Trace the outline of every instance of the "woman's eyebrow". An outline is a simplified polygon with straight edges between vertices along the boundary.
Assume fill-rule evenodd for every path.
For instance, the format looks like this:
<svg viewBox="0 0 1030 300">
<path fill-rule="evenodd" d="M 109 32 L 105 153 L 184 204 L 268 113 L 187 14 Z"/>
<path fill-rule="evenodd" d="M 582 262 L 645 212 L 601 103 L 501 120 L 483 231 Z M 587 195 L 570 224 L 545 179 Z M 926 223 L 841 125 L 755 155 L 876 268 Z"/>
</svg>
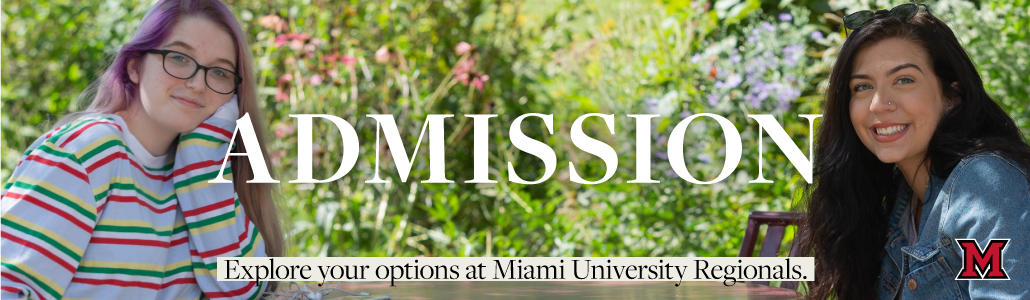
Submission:
<svg viewBox="0 0 1030 300">
<path fill-rule="evenodd" d="M 906 63 L 901 65 L 897 66 L 890 70 L 887 74 L 887 76 L 889 76 L 903 69 L 908 68 L 913 68 L 917 69 L 920 73 L 924 73 L 923 72 L 919 66 L 912 63 Z"/>
<path fill-rule="evenodd" d="M 172 42 L 167 44 L 162 47 L 163 48 L 171 47 L 174 46 L 178 46 L 188 50 L 194 50 L 194 48 L 188 44 L 184 42 L 180 41 L 174 41 Z M 223 58 L 219 58 L 215 60 L 226 64 L 230 66 L 232 70 L 235 70 L 236 68 L 235 64 L 229 60 Z"/>
<path fill-rule="evenodd" d="M 163 47 L 167 47 L 178 46 L 184 48 L 188 50 L 194 50 L 194 48 L 188 44 L 184 42 L 180 41 L 173 41 L 163 46 Z"/>
<path fill-rule="evenodd" d="M 911 63 L 906 63 L 895 67 L 886 73 L 886 76 L 889 76 L 903 69 L 908 68 L 913 68 L 917 69 L 920 73 L 924 73 L 918 65 Z M 867 75 L 863 74 L 852 74 L 849 79 L 871 79 L 871 77 Z"/>
</svg>

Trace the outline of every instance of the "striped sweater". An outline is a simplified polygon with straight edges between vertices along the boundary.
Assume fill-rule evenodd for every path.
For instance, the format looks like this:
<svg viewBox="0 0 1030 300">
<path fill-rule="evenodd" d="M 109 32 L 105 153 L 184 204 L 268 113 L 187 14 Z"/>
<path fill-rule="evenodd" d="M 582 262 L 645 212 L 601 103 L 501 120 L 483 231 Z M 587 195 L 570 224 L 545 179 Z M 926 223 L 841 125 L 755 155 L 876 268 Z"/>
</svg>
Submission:
<svg viewBox="0 0 1030 300">
<path fill-rule="evenodd" d="M 231 183 L 211 184 L 206 182 L 217 175 L 236 121 L 211 117 L 191 133 L 181 135 L 176 149 L 161 157 L 152 157 L 129 132 L 123 120 L 117 115 L 93 114 L 79 119 L 49 132 L 32 144 L 3 188 L 0 209 L 2 220 L 0 243 L 0 299 L 197 299 L 205 296 L 214 299 L 256 299 L 264 288 L 264 282 L 216 281 L 216 258 L 222 256 L 264 256 L 264 245 L 253 223 L 247 218 Z M 231 172 L 225 170 L 226 178 L 231 179 Z"/>
</svg>

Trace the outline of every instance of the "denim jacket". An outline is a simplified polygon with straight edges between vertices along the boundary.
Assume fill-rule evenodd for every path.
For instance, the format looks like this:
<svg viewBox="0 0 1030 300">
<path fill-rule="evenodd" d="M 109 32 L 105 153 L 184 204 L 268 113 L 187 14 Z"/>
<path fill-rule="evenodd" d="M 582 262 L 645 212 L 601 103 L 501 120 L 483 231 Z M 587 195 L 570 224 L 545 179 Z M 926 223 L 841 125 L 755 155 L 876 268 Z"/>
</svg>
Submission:
<svg viewBox="0 0 1030 300">
<path fill-rule="evenodd" d="M 888 236 L 877 286 L 880 299 L 893 299 L 900 293 L 900 299 L 1030 299 L 1030 176 L 1026 170 L 1016 163 L 998 154 L 986 153 L 965 157 L 944 181 L 932 175 L 925 193 L 917 244 L 909 247 L 900 225 L 904 220 L 903 212 L 909 201 L 910 187 L 902 180 L 890 217 Z M 1010 239 L 1002 253 L 1002 265 L 1010 280 L 955 280 L 963 265 L 963 252 L 955 239 L 975 239 L 981 248 L 986 247 L 990 239 Z"/>
</svg>

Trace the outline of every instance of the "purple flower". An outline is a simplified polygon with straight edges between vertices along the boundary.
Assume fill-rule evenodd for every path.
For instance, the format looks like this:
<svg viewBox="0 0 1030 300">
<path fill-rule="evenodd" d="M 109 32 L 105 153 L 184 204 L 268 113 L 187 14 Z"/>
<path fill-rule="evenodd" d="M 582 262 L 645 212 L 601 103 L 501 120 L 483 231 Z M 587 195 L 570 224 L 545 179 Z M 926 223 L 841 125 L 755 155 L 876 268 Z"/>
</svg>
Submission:
<svg viewBox="0 0 1030 300">
<path fill-rule="evenodd" d="M 738 74 L 731 74 L 727 79 L 724 85 L 724 87 L 731 88 L 737 87 L 742 81 L 742 77 Z"/>
<path fill-rule="evenodd" d="M 691 59 L 691 63 L 693 63 L 695 64 L 699 62 L 701 58 L 700 54 L 694 54 Z"/>
<path fill-rule="evenodd" d="M 766 31 L 773 32 L 771 31 L 775 31 L 775 26 L 774 26 L 769 22 L 763 22 L 762 24 L 762 28 Z"/>
<path fill-rule="evenodd" d="M 751 68 L 752 69 L 748 72 L 750 73 L 752 72 L 757 73 L 764 73 L 768 67 L 765 59 L 761 57 L 756 57 L 751 61 L 753 63 L 749 64 Z"/>
<path fill-rule="evenodd" d="M 757 108 L 760 107 L 761 103 L 761 99 L 760 101 L 757 97 L 752 97 L 750 102 L 750 106 L 753 108 Z"/>
<path fill-rule="evenodd" d="M 705 97 L 707 97 L 708 103 L 711 106 L 716 106 L 718 103 L 720 97 L 716 94 L 709 94 Z"/>
<path fill-rule="evenodd" d="M 798 60 L 796 57 L 790 56 L 791 57 L 787 57 L 784 61 L 787 66 L 795 66 L 798 64 Z"/>
<path fill-rule="evenodd" d="M 786 86 L 777 90 L 776 93 L 775 98 L 781 102 L 785 102 L 795 100 L 800 96 L 801 92 L 799 89 L 790 86 Z"/>
<path fill-rule="evenodd" d="M 810 38 L 817 40 L 820 40 L 824 38 L 824 36 L 822 32 L 817 30 L 811 33 Z"/>
<path fill-rule="evenodd" d="M 787 13 L 782 13 L 778 15 L 780 21 L 784 21 L 784 22 L 788 21 L 792 21 L 793 18 L 791 14 Z"/>
<path fill-rule="evenodd" d="M 701 162 L 705 163 L 709 163 L 710 161 L 711 160 L 709 155 L 707 154 L 701 154 L 697 157 Z"/>
<path fill-rule="evenodd" d="M 760 74 L 754 73 L 749 73 L 746 77 L 746 79 L 744 79 L 748 82 L 759 82 L 760 80 L 759 81 Z"/>
<path fill-rule="evenodd" d="M 799 56 L 803 53 L 804 49 L 803 45 L 799 44 L 794 44 L 796 45 L 791 45 L 787 46 L 782 49 L 783 55 L 786 59 L 786 64 L 790 66 L 795 66 L 798 62 Z"/>
<path fill-rule="evenodd" d="M 645 104 L 649 106 L 656 106 L 658 103 L 659 99 L 651 97 L 649 97 L 644 99 Z"/>
<path fill-rule="evenodd" d="M 755 35 L 750 35 L 747 40 L 748 40 L 749 43 L 755 43 L 760 39 Z"/>
<path fill-rule="evenodd" d="M 688 110 L 685 110 L 681 112 L 680 117 L 683 119 L 690 117 L 692 114 L 693 113 Z"/>
<path fill-rule="evenodd" d="M 655 157 L 662 160 L 668 160 L 668 154 L 664 152 L 658 151 L 657 150 L 654 154 Z"/>
<path fill-rule="evenodd" d="M 736 64 L 740 62 L 741 60 L 741 56 L 736 54 L 734 54 L 730 56 L 730 62 L 734 64 Z"/>
<path fill-rule="evenodd" d="M 785 111 L 790 109 L 790 103 L 787 101 L 780 101 L 779 103 L 778 101 L 777 109 Z"/>
<path fill-rule="evenodd" d="M 804 52 L 804 46 L 798 43 L 799 44 L 794 44 L 783 47 L 783 54 L 786 56 L 791 56 L 798 55 Z"/>
<path fill-rule="evenodd" d="M 657 143 L 661 145 L 666 145 L 668 141 L 668 136 L 666 135 L 659 135 L 657 139 Z"/>
<path fill-rule="evenodd" d="M 655 110 L 659 102 L 659 100 L 660 99 L 648 97 L 650 98 L 645 98 L 644 101 L 646 105 L 645 110 L 649 113 L 653 113 Z"/>
<path fill-rule="evenodd" d="M 759 80 L 753 82 L 753 90 L 758 91 L 767 89 L 766 88 L 767 83 L 763 81 Z"/>
</svg>

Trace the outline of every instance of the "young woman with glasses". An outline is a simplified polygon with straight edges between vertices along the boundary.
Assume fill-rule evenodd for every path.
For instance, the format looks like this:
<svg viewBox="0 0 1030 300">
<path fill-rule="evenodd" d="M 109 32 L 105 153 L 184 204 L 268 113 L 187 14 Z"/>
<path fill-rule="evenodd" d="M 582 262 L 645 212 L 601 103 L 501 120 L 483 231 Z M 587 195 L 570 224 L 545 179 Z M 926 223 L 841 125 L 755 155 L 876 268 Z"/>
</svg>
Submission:
<svg viewBox="0 0 1030 300">
<path fill-rule="evenodd" d="M 208 183 L 219 172 L 239 116 L 262 117 L 258 107 L 250 47 L 239 24 L 229 8 L 217 0 L 161 0 L 146 14 L 132 39 L 121 48 L 110 67 L 91 87 L 92 102 L 85 112 L 76 113 L 32 144 L 3 188 L 0 212 L 2 216 L 2 298 L 62 299 L 188 299 L 207 298 L 254 299 L 266 289 L 265 282 L 216 281 L 216 257 L 230 256 L 283 256 L 283 234 L 269 184 L 245 183 L 254 176 L 249 163 L 234 156 L 230 161 L 233 183 L 218 184 Z M 267 151 L 263 149 L 246 149 L 242 143 L 235 143 L 235 152 Z M 264 146 L 262 126 L 256 126 L 260 142 Z"/>
<path fill-rule="evenodd" d="M 816 140 L 815 182 L 806 190 L 807 234 L 801 239 L 808 253 L 816 258 L 816 275 L 808 293 L 809 298 L 864 299 L 1027 299 L 1030 295 L 1030 147 L 1015 123 L 986 92 L 979 73 L 949 27 L 927 11 L 926 5 L 904 4 L 888 11 L 853 13 L 844 19 L 849 32 L 831 74 L 822 124 Z M 986 254 L 973 274 L 1004 270 L 1008 280 L 970 280 L 959 277 L 966 267 L 971 266 L 969 240 L 985 250 L 992 241 L 1008 240 L 999 257 L 1001 269 L 983 270 L 994 261 Z"/>
</svg>

